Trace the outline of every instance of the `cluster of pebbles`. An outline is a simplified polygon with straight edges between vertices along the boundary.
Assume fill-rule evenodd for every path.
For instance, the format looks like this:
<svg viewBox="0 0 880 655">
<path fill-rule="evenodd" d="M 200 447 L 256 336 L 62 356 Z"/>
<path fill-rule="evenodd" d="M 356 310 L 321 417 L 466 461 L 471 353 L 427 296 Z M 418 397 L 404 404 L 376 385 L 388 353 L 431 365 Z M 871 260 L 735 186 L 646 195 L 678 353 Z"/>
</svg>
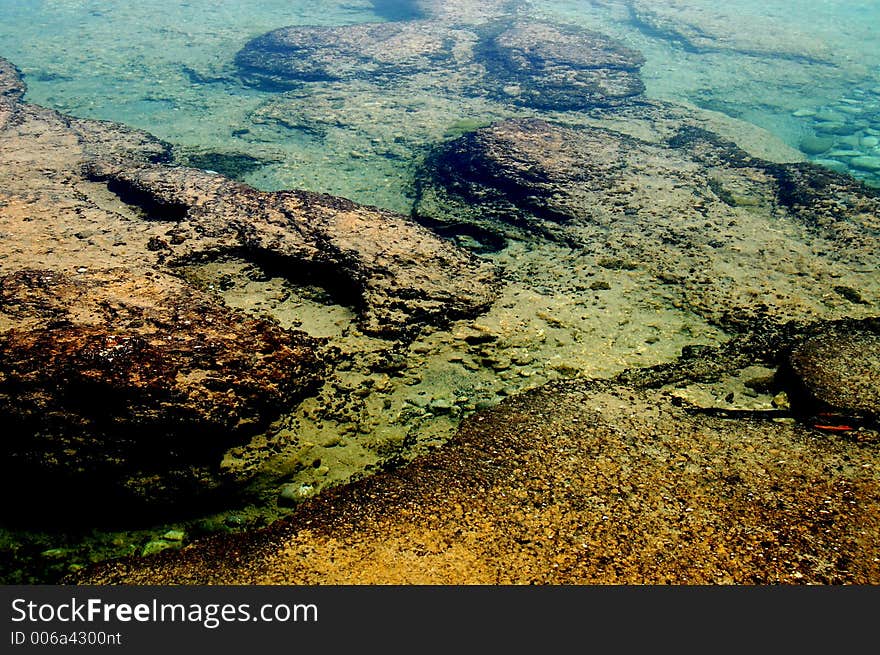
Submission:
<svg viewBox="0 0 880 655">
<path fill-rule="evenodd" d="M 849 174 L 863 181 L 869 186 L 880 187 L 880 85 L 872 89 L 854 89 L 849 97 L 843 97 L 831 104 L 814 108 L 802 108 L 793 112 L 793 116 L 802 119 L 809 133 L 800 140 L 799 147 L 814 162 L 837 172 Z"/>
</svg>

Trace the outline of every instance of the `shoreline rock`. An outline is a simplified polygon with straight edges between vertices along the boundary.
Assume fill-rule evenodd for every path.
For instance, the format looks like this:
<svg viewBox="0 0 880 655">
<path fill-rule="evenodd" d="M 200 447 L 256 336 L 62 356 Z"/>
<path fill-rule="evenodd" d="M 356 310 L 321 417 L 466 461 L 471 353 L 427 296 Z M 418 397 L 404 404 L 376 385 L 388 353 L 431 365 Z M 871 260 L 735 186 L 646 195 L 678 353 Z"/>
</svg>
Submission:
<svg viewBox="0 0 880 655">
<path fill-rule="evenodd" d="M 496 277 L 492 266 L 442 240 L 403 216 L 328 196 L 303 192 L 262 193 L 207 171 L 169 166 L 170 147 L 146 133 L 113 123 L 72 118 L 23 101 L 24 85 L 14 65 L 0 59 L 0 315 L 0 413 L 5 425 L 0 462 L 5 472 L 4 490 L 23 499 L 20 507 L 76 516 L 111 510 L 109 502 L 140 507 L 195 502 L 240 481 L 222 470 L 223 450 L 244 443 L 315 390 L 325 377 L 319 341 L 266 319 L 255 319 L 185 282 L 185 264 L 230 258 L 249 261 L 297 282 L 323 285 L 360 311 L 364 330 L 392 339 L 410 339 L 422 329 L 478 313 L 494 299 Z"/>
<path fill-rule="evenodd" d="M 880 487 L 873 471 L 879 463 L 877 426 L 852 435 L 827 433 L 779 415 L 779 410 L 727 413 L 685 403 L 673 393 L 687 380 L 721 380 L 754 363 L 775 366 L 802 332 L 791 326 L 778 332 L 754 333 L 668 366 L 631 371 L 615 379 L 551 383 L 466 419 L 452 443 L 401 468 L 383 472 L 305 501 L 291 517 L 255 532 L 196 541 L 183 551 L 141 560 L 131 558 L 99 564 L 66 580 L 71 584 L 441 584 L 876 584 L 880 579 Z"/>
</svg>

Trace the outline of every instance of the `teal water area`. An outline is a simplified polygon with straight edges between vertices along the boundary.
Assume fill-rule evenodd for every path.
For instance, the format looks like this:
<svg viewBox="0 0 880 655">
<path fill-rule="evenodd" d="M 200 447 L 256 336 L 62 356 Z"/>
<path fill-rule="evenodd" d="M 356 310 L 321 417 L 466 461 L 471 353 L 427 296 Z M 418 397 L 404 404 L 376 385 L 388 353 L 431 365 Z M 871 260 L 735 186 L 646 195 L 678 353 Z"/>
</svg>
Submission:
<svg viewBox="0 0 880 655">
<path fill-rule="evenodd" d="M 265 190 L 298 187 L 345 196 L 363 202 L 407 212 L 411 201 L 411 157 L 458 121 L 489 120 L 509 115 L 509 109 L 474 99 L 444 101 L 444 90 L 428 84 L 395 97 L 351 84 L 343 88 L 317 84 L 303 92 L 279 96 L 244 85 L 235 73 L 234 56 L 249 40 L 274 28 L 291 25 L 340 25 L 421 17 L 417 4 L 395 0 L 334 2 L 165 0 L 120 3 L 97 0 L 41 1 L 0 0 L 0 52 L 25 72 L 29 100 L 81 117 L 113 120 L 142 128 L 175 145 L 182 163 L 221 170 Z M 643 52 L 647 60 L 642 71 L 649 96 L 715 109 L 761 126 L 821 163 L 880 184 L 873 165 L 880 122 L 880 42 L 872 32 L 880 20 L 880 6 L 875 2 L 803 2 L 795 12 L 785 0 L 738 2 L 729 9 L 705 0 L 669 2 L 553 0 L 539 3 L 520 3 L 519 14 L 575 24 L 604 32 Z M 389 128 L 404 126 L 407 135 Z"/>
<path fill-rule="evenodd" d="M 427 73 L 397 88 L 378 86 L 362 79 L 310 84 L 278 94 L 247 85 L 233 63 L 246 42 L 271 30 L 290 25 L 336 25 L 418 19 L 423 15 L 415 3 L 386 0 L 309 1 L 298 0 L 142 0 L 136 3 L 95 0 L 0 0 L 0 54 L 24 71 L 30 101 L 79 117 L 118 121 L 147 131 L 171 143 L 179 163 L 221 172 L 263 189 L 305 188 L 407 213 L 412 209 L 414 174 L 421 156 L 436 143 L 501 118 L 537 113 L 484 96 L 458 94 Z M 802 156 L 880 187 L 880 41 L 874 33 L 880 21 L 880 3 L 820 1 L 793 3 L 787 0 L 741 0 L 724 7 L 705 0 L 550 0 L 516 4 L 519 16 L 574 24 L 609 34 L 645 54 L 642 74 L 649 96 L 718 111 L 766 129 Z M 564 261 L 557 250 L 550 246 L 498 255 L 509 271 L 525 270 L 525 261 L 541 274 L 522 274 L 522 289 L 511 285 L 502 305 L 483 322 L 501 334 L 521 323 L 527 326 L 509 338 L 521 359 L 552 360 L 550 347 L 519 336 L 528 332 L 545 336 L 530 313 L 555 317 L 547 332 L 563 350 L 559 371 L 601 377 L 627 367 L 672 360 L 685 342 L 713 343 L 724 336 L 674 308 L 657 309 L 646 301 L 644 315 L 613 314 L 623 301 L 590 313 L 628 328 L 612 340 L 581 317 L 582 298 L 535 290 L 542 274 L 552 278 L 547 261 Z M 456 427 L 446 396 L 456 390 L 478 409 L 557 374 L 536 366 L 514 374 L 510 359 L 488 368 L 451 369 L 448 345 L 438 336 L 421 346 L 437 360 L 413 363 L 412 378 L 392 395 L 395 403 L 426 418 L 421 434 L 438 425 L 438 443 Z M 65 537 L 39 533 L 25 546 L 16 535 L 0 532 L 0 552 L 30 549 L 21 557 L 41 560 L 43 568 L 22 572 L 14 581 L 50 580 L 97 559 L 122 554 L 145 553 L 181 544 L 181 525 L 171 524 L 124 532 L 91 531 Z M 321 463 L 293 480 L 301 489 L 318 489 L 317 472 L 341 482 L 352 471 L 375 463 L 381 444 L 363 445 L 387 427 L 389 443 L 405 440 L 403 426 L 375 426 L 382 408 L 366 407 L 362 431 L 349 433 L 350 447 L 337 457 L 340 427 L 319 414 L 319 402 L 306 403 L 292 424 L 309 439 L 301 457 Z M 300 300 L 300 305 L 277 312 L 321 335 L 343 340 L 352 319 L 341 309 Z M 241 511 L 187 522 L 186 537 L 259 525 L 266 519 L 257 512 Z M 245 309 L 257 308 L 274 286 L 235 289 L 224 300 Z M 363 376 L 355 370 L 340 394 L 363 386 Z M 581 332 L 553 328 L 561 318 L 584 328 Z M 357 336 L 351 350 L 381 349 Z M 443 422 L 424 408 L 443 401 Z M 662 341 L 637 331 L 655 329 L 668 337 Z"/>
</svg>

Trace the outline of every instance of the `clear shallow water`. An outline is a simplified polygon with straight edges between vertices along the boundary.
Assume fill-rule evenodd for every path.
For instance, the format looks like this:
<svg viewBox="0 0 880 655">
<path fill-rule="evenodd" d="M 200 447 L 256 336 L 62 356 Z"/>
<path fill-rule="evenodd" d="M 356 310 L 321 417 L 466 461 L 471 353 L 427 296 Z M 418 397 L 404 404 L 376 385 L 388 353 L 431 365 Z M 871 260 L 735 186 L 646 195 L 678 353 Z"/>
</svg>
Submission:
<svg viewBox="0 0 880 655">
<path fill-rule="evenodd" d="M 206 152 L 243 153 L 261 160 L 237 176 L 262 189 L 298 187 L 327 192 L 402 211 L 409 209 L 412 149 L 384 148 L 395 139 L 371 107 L 382 98 L 366 97 L 350 102 L 326 96 L 318 110 L 343 103 L 350 118 L 316 135 L 312 124 L 290 128 L 290 114 L 316 110 L 302 94 L 279 113 L 277 96 L 241 85 L 233 67 L 234 54 L 251 38 L 285 25 L 336 25 L 404 18 L 413 13 L 402 2 L 299 2 L 275 0 L 264 2 L 147 0 L 133 4 L 92 0 L 47 2 L 0 0 L 0 53 L 17 64 L 26 75 L 30 100 L 79 116 L 119 121 L 147 130 L 175 145 L 182 160 Z M 842 99 L 880 101 L 873 89 L 880 88 L 880 42 L 872 32 L 880 20 L 880 6 L 875 2 L 803 2 L 794 13 L 789 2 L 744 0 L 728 12 L 705 0 L 665 3 L 637 2 L 643 12 L 668 5 L 688 11 L 658 14 L 725 35 L 720 47 L 703 43 L 701 52 L 647 25 L 626 1 L 549 0 L 528 7 L 527 15 L 577 24 L 611 34 L 646 54 L 643 74 L 650 97 L 689 102 L 728 113 L 770 130 L 794 147 L 817 130 L 813 117 L 791 115 L 837 107 Z M 484 103 L 441 102 L 424 94 L 397 99 L 420 111 L 425 143 L 442 136 L 444 119 L 449 125 L 462 118 L 497 118 L 505 112 Z M 757 47 L 780 45 L 780 52 L 748 52 Z M 830 64 L 797 57 L 819 52 Z M 412 116 L 384 114 L 396 121 L 413 121 Z M 865 109 L 880 115 L 875 103 Z M 777 40 L 769 32 L 780 30 Z"/>
<path fill-rule="evenodd" d="M 233 64 L 235 53 L 251 38 L 285 25 L 340 25 L 397 18 L 393 3 L 349 2 L 261 2 L 148 0 L 137 3 L 99 2 L 0 2 L 0 52 L 25 72 L 30 100 L 77 116 L 118 121 L 147 130 L 173 144 L 180 161 L 216 169 L 223 161 L 214 154 L 255 157 L 253 165 L 226 164 L 242 179 L 262 189 L 298 187 L 335 194 L 405 212 L 410 211 L 413 169 L 425 148 L 466 128 L 495 119 L 535 112 L 499 104 L 487 98 L 456 96 L 425 78 L 395 92 L 360 82 L 318 85 L 283 94 L 265 92 L 241 84 Z M 488 367 L 477 363 L 493 354 L 465 348 L 453 337 L 433 334 L 415 345 L 411 352 L 420 355 L 398 380 L 360 370 L 357 362 L 319 397 L 283 419 L 268 441 L 292 444 L 277 460 L 277 469 L 306 494 L 373 465 L 417 431 L 425 442 L 441 442 L 455 427 L 461 407 L 474 409 L 559 375 L 606 376 L 630 366 L 649 365 L 674 358 L 684 342 L 718 343 L 725 335 L 690 314 L 646 300 L 643 313 L 622 310 L 640 289 L 622 288 L 598 302 L 554 288 L 554 261 L 570 275 L 569 254 L 549 246 L 497 254 L 500 263 L 521 277 L 507 288 L 505 299 L 480 324 L 498 334 L 509 359 Z M 824 124 L 840 124 L 834 139 L 855 138 L 868 155 L 880 91 L 880 45 L 871 33 L 880 16 L 876 3 L 806 2 L 791 16 L 789 2 L 740 2 L 735 10 L 742 37 L 699 52 L 644 26 L 625 3 L 553 0 L 528 8 L 527 15 L 572 23 L 609 33 L 646 54 L 643 72 L 649 96 L 709 107 L 764 127 L 794 147 Z M 347 310 L 294 294 L 291 301 L 267 309 L 284 324 L 347 343 L 365 358 L 386 345 L 354 333 Z M 105 555 L 135 552 L 174 525 L 128 533 L 94 533 L 91 548 L 74 540 L 58 553 L 56 537 L 41 535 L 34 546 L 57 569 Z M 367 383 L 389 386 L 386 398 L 372 397 L 338 421 L 322 411 L 324 399 L 363 388 Z M 262 286 L 246 284 L 231 289 L 225 299 L 230 305 L 267 312 L 265 302 L 285 281 L 274 280 Z M 789 39 L 779 53 L 752 51 L 750 24 L 777 24 L 784 19 Z M 695 11 L 696 26 L 713 26 L 712 3 L 696 1 L 683 3 Z M 227 525 L 251 525 L 250 510 L 213 519 Z M 628 326 L 609 337 L 603 323 Z M 801 56 L 811 50 L 825 54 L 827 62 Z M 207 279 L 228 271 L 194 271 Z M 266 439 L 254 441 L 250 451 L 266 448 Z M 248 448 L 229 457 L 247 461 Z M 829 149 L 857 147 L 837 140 Z M 815 158 L 842 164 L 821 152 Z M 873 181 L 873 173 L 852 171 Z"/>
</svg>

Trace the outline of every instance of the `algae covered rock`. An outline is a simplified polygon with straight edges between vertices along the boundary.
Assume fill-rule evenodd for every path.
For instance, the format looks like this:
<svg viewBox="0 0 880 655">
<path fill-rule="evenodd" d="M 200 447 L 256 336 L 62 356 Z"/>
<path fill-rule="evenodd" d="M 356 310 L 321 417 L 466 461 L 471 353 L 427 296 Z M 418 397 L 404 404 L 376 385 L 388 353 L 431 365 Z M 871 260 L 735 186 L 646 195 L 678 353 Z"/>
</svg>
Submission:
<svg viewBox="0 0 880 655">
<path fill-rule="evenodd" d="M 579 126 L 560 125 L 540 119 L 512 119 L 499 122 L 438 146 L 421 173 L 416 213 L 430 223 L 467 234 L 527 242 L 539 238 L 568 245 L 598 269 L 608 259 L 638 262 L 639 286 L 722 325 L 738 330 L 757 321 L 783 322 L 808 317 L 835 318 L 869 315 L 880 291 L 876 274 L 880 244 L 880 195 L 852 179 L 808 164 L 776 164 L 752 157 L 732 143 L 659 104 L 644 103 L 638 107 L 617 107 L 608 121 Z M 629 115 L 637 119 L 629 133 L 618 127 Z M 834 280 L 847 279 L 847 292 Z"/>
<path fill-rule="evenodd" d="M 809 413 L 836 412 L 847 416 L 874 419 L 880 418 L 880 325 L 876 320 L 855 324 L 849 323 L 821 327 L 814 330 L 792 349 L 788 364 L 793 375 L 800 388 L 797 396 L 798 410 Z"/>
<path fill-rule="evenodd" d="M 576 28 L 536 22 L 515 22 L 501 29 L 499 33 L 488 38 L 481 51 L 489 74 L 488 84 L 496 84 L 497 92 L 502 98 L 533 107 L 552 110 L 573 110 L 621 104 L 644 92 L 644 86 L 638 71 L 645 60 L 641 54 L 602 34 Z"/>
</svg>

